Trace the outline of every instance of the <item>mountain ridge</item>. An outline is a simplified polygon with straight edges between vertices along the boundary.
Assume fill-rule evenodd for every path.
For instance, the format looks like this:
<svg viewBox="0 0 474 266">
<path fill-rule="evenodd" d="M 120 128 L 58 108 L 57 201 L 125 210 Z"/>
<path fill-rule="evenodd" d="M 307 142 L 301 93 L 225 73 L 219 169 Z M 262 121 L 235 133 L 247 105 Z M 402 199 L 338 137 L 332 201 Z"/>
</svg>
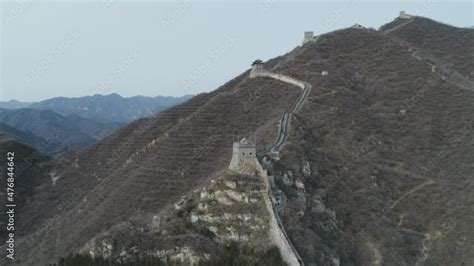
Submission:
<svg viewBox="0 0 474 266">
<path fill-rule="evenodd" d="M 57 155 L 79 150 L 93 143 L 121 127 L 127 122 L 157 113 L 171 106 L 186 100 L 192 96 L 170 97 L 158 96 L 154 97 L 136 96 L 128 98 L 124 98 L 117 94 L 99 95 L 73 98 L 57 97 L 37 103 L 23 103 L 16 101 L 12 101 L 0 104 L 11 109 L 0 109 L 0 122 L 9 126 L 1 128 L 7 133 L 14 134 L 25 142 L 36 147 L 40 151 L 50 155 Z"/>
<path fill-rule="evenodd" d="M 55 97 L 37 102 L 21 102 L 14 100 L 6 102 L 0 102 L 0 108 L 9 109 L 16 109 L 25 108 L 45 110 L 52 110 L 62 115 L 66 116 L 74 114 L 90 119 L 95 119 L 100 121 L 126 123 L 142 117 L 153 115 L 164 109 L 176 104 L 183 102 L 191 98 L 193 95 L 188 95 L 176 97 L 170 96 L 156 96 L 152 97 L 139 95 L 130 97 L 123 97 L 116 93 L 106 95 L 96 94 L 91 96 L 73 97 Z"/>
<path fill-rule="evenodd" d="M 35 147 L 42 152 L 52 155 L 78 150 L 95 142 L 106 135 L 121 127 L 122 124 L 113 122 L 103 123 L 90 119 L 86 119 L 75 115 L 71 115 L 66 117 L 49 110 L 38 110 L 21 108 L 12 110 L 0 109 L 0 121 L 5 124 L 19 131 L 17 137 L 30 144 L 36 144 Z M 8 133 L 14 133 L 11 129 Z"/>
</svg>

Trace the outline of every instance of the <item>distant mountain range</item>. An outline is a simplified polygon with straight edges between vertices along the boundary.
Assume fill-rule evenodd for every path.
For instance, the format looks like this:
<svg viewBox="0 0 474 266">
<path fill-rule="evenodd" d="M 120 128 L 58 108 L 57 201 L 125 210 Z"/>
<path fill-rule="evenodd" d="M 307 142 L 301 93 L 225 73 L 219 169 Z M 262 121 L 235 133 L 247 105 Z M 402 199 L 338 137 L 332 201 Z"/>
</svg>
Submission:
<svg viewBox="0 0 474 266">
<path fill-rule="evenodd" d="M 172 106 L 183 102 L 191 98 L 192 94 L 179 97 L 170 97 L 160 96 L 154 97 L 138 96 L 126 98 L 114 93 L 109 95 L 98 95 L 73 98 L 57 97 L 37 102 L 21 102 L 14 100 L 6 102 L 0 102 L 0 108 L 9 109 L 29 108 L 32 109 L 51 110 L 65 116 L 73 114 L 86 118 L 96 119 L 102 121 L 126 123 L 144 117 L 150 116 Z"/>
<path fill-rule="evenodd" d="M 42 152 L 49 155 L 55 155 L 79 150 L 93 143 L 120 128 L 127 123 L 137 119 L 155 114 L 169 107 L 189 99 L 192 96 L 174 97 L 151 97 L 137 96 L 129 98 L 124 98 L 117 94 L 98 95 L 75 98 L 58 97 L 35 103 L 20 102 L 15 100 L 0 103 L 0 124 L 0 132 L 4 132 L 12 135 Z"/>
<path fill-rule="evenodd" d="M 14 109 L 25 108 L 29 107 L 32 103 L 33 102 L 22 102 L 15 100 L 9 100 L 11 101 L 4 102 L 0 102 L 0 108 L 5 109 Z"/>
<path fill-rule="evenodd" d="M 96 120 L 83 118 L 76 115 L 64 116 L 50 110 L 20 109 L 10 110 L 4 109 L 0 109 L 0 130 L 13 135 L 27 143 L 35 147 L 40 151 L 47 154 L 55 154 L 70 151 L 78 150 L 95 142 L 110 133 L 121 127 L 124 123 L 112 122 L 100 122 Z"/>
</svg>

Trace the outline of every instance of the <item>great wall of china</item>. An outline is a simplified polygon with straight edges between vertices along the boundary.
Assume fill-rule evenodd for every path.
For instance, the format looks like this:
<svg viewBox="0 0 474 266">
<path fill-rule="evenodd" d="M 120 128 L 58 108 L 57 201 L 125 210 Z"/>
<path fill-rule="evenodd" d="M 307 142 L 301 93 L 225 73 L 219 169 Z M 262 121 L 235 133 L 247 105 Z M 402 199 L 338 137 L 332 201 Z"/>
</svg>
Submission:
<svg viewBox="0 0 474 266">
<path fill-rule="evenodd" d="M 292 114 L 298 111 L 304 103 L 312 88 L 309 84 L 285 75 L 273 73 L 263 68 L 263 62 L 258 60 L 253 63 L 250 78 L 266 77 L 278 80 L 295 86 L 300 88 L 301 92 L 294 104 L 290 107 L 288 111 L 284 112 L 281 117 L 278 135 L 274 143 L 262 150 L 258 154 L 258 160 L 261 161 L 266 155 L 270 155 L 278 152 L 287 139 L 289 132 L 289 124 L 291 120 Z M 267 210 L 270 214 L 270 237 L 273 243 L 278 247 L 283 258 L 289 265 L 305 265 L 287 234 L 281 219 L 272 199 L 274 194 L 274 189 L 269 180 L 273 178 L 269 175 L 264 163 L 260 163 L 265 171 L 263 171 L 264 182 L 268 192 L 264 197 Z"/>
</svg>

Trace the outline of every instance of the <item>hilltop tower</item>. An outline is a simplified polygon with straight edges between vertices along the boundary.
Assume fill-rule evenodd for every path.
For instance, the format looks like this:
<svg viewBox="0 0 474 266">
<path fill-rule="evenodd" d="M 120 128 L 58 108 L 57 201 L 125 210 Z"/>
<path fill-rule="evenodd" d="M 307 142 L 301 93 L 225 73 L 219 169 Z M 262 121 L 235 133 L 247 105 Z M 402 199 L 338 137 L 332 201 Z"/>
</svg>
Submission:
<svg viewBox="0 0 474 266">
<path fill-rule="evenodd" d="M 302 45 L 303 43 L 303 45 L 307 43 L 312 41 L 314 37 L 313 34 L 314 36 L 314 32 L 312 31 L 307 31 L 305 32 L 304 33 L 304 37 Z"/>
<path fill-rule="evenodd" d="M 257 150 L 256 149 L 256 139 L 252 140 L 244 138 L 239 141 L 233 143 L 233 155 L 229 167 L 229 169 L 242 173 L 252 174 L 260 167 L 256 154 Z"/>
<path fill-rule="evenodd" d="M 359 29 L 367 29 L 365 27 L 357 23 L 355 24 L 350 28 Z"/>
<path fill-rule="evenodd" d="M 264 64 L 262 60 L 258 59 L 254 61 L 251 66 L 253 66 L 252 67 L 250 75 L 251 78 L 256 76 L 254 75 L 260 73 L 261 73 L 265 71 L 264 68 Z"/>
<path fill-rule="evenodd" d="M 399 16 L 400 19 L 408 19 L 412 18 L 412 15 L 407 14 L 405 11 L 400 11 Z"/>
<path fill-rule="evenodd" d="M 304 44 L 312 42 L 311 43 L 317 42 L 318 38 L 319 40 L 320 35 L 316 36 L 314 36 L 314 32 L 312 31 L 307 31 L 305 32 L 304 33 L 304 37 L 302 45 L 306 45 Z"/>
</svg>

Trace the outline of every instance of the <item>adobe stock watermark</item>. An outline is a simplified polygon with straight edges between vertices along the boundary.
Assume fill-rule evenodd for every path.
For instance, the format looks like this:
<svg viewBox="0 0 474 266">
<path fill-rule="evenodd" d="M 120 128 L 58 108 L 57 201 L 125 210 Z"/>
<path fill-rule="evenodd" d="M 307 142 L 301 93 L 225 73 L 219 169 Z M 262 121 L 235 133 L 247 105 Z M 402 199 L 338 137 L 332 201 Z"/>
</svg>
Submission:
<svg viewBox="0 0 474 266">
<path fill-rule="evenodd" d="M 262 15 L 267 13 L 272 9 L 278 4 L 281 3 L 281 0 L 258 0 L 257 3 L 257 11 L 259 15 Z"/>
<path fill-rule="evenodd" d="M 80 34 L 76 32 L 72 32 L 56 47 L 52 50 L 50 54 L 44 58 L 41 62 L 28 73 L 25 79 L 25 85 L 28 87 L 31 83 L 33 81 L 39 78 L 43 74 L 50 69 L 52 65 L 56 62 L 58 58 L 64 54 L 66 50 L 72 46 L 79 38 Z"/>
<path fill-rule="evenodd" d="M 16 2 L 15 6 L 8 11 L 8 13 L 3 20 L 3 23 L 6 25 L 10 24 L 10 23 L 21 15 L 28 9 L 31 7 L 32 3 L 32 1 L 30 0 L 20 0 L 18 1 L 14 1 Z M 2 4 L 0 4 L 0 5 L 4 5 Z"/>
<path fill-rule="evenodd" d="M 57 217 L 48 217 L 50 218 L 45 218 L 40 222 L 41 224 L 38 228 L 29 234 L 23 236 L 19 235 L 17 239 L 15 239 L 15 246 L 20 247 L 20 250 L 28 247 L 33 248 L 31 247 L 39 243 L 36 241 L 40 241 L 46 237 L 46 235 L 54 233 L 55 234 L 59 233 L 53 229 L 58 228 L 58 226 L 65 221 Z M 77 211 L 77 207 L 72 204 L 81 204 L 81 201 L 74 200 L 80 198 L 83 194 L 76 188 L 75 188 L 68 192 L 72 196 L 67 198 L 61 203 L 65 206 L 74 206 L 68 211 L 73 217 L 73 212 Z M 5 248 L 10 248 L 7 242 L 0 247 Z M 7 259 L 12 260 L 16 258 L 11 259 L 9 256 Z"/>
<path fill-rule="evenodd" d="M 6 242 L 7 246 L 6 250 L 7 254 L 6 257 L 11 260 L 15 260 L 15 230 L 16 222 L 15 224 L 16 214 L 16 194 L 17 194 L 15 186 L 15 151 L 8 151 L 5 156 L 7 160 L 6 167 L 6 176 L 7 174 L 6 183 L 6 194 L 7 196 L 5 208 L 6 209 L 5 214 L 7 215 L 8 219 L 6 226 L 6 230 L 8 233 Z"/>
<path fill-rule="evenodd" d="M 431 11 L 433 7 L 438 1 L 439 0 L 428 0 L 423 3 L 423 7 L 422 7 L 415 12 L 418 16 L 426 16 L 429 11 Z"/>
<path fill-rule="evenodd" d="M 197 66 L 194 71 L 185 78 L 182 83 L 182 87 L 186 90 L 188 90 L 194 85 L 201 80 L 204 75 L 210 70 L 210 68 L 233 49 L 238 41 L 238 39 L 234 36 L 227 35 L 223 41 L 219 45 L 212 49 L 210 53 L 204 62 Z"/>
<path fill-rule="evenodd" d="M 117 4 L 117 0 L 102 0 L 102 3 L 104 8 L 108 8 L 112 7 L 116 2 Z"/>
<path fill-rule="evenodd" d="M 327 16 L 322 24 L 318 25 L 318 32 L 325 32 L 335 24 L 341 20 L 341 19 L 347 12 L 357 1 L 358 0 L 350 0 L 341 7 L 332 12 L 329 16 Z"/>
<path fill-rule="evenodd" d="M 164 29 L 168 29 L 169 27 L 177 22 L 180 17 L 182 17 L 186 10 L 188 10 L 192 5 L 191 1 L 184 1 L 177 3 L 173 10 L 166 15 L 161 21 L 161 25 Z"/>
<path fill-rule="evenodd" d="M 99 82 L 95 88 L 93 89 L 93 93 L 96 94 L 100 93 L 104 93 L 110 90 L 114 82 L 124 75 L 129 69 L 132 64 L 137 60 L 139 54 L 138 51 L 132 51 L 123 59 L 120 62 L 113 70 L 113 71 L 109 73 L 103 81 Z"/>
</svg>

